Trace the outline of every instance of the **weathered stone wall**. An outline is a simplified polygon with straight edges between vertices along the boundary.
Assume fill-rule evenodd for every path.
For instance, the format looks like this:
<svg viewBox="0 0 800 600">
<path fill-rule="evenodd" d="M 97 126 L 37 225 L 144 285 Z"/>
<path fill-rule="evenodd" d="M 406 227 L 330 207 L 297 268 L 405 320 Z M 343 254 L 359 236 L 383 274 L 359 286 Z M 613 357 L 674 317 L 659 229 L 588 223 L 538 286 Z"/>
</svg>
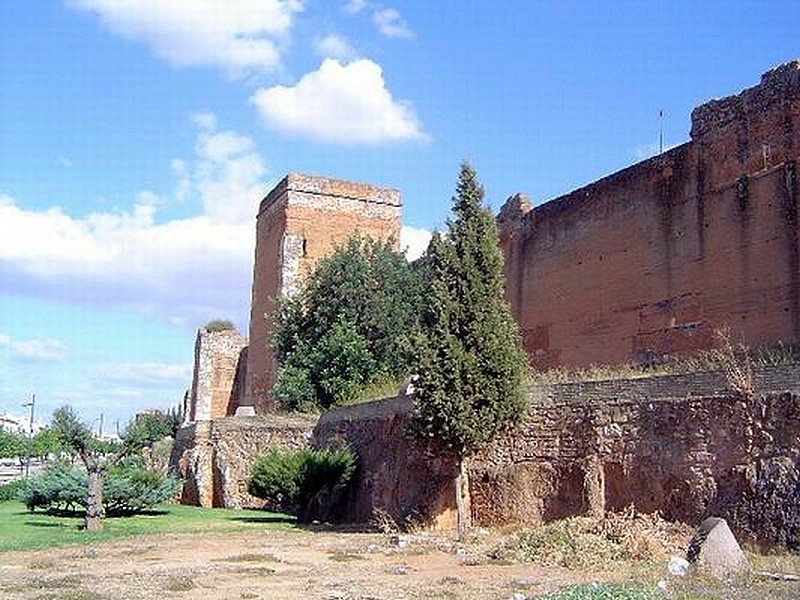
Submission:
<svg viewBox="0 0 800 600">
<path fill-rule="evenodd" d="M 640 511 L 659 511 L 668 518 L 696 524 L 709 515 L 724 516 L 739 534 L 768 544 L 779 543 L 800 548 L 800 366 L 763 369 L 754 375 L 758 394 L 752 399 L 743 399 L 732 392 L 723 374 L 711 373 L 539 387 L 530 389 L 530 415 L 523 427 L 499 440 L 491 449 L 469 461 L 472 518 L 477 524 L 534 523 L 573 515 L 618 510 L 632 504 Z M 429 460 L 403 436 L 411 401 L 401 398 L 332 411 L 323 416 L 314 432 L 314 445 L 333 445 L 346 442 L 359 452 L 360 465 L 355 494 L 348 513 L 352 520 L 368 521 L 378 508 L 400 522 L 416 509 L 416 519 L 452 522 L 453 465 Z"/>
<path fill-rule="evenodd" d="M 710 347 L 715 329 L 729 326 L 735 338 L 754 346 L 800 342 L 800 248 L 798 244 L 798 203 L 797 161 L 800 154 L 800 62 L 792 62 L 765 74 L 760 84 L 735 96 L 707 103 L 693 110 L 691 141 L 651 159 L 618 172 L 571 193 L 533 208 L 524 196 L 512 196 L 497 218 L 506 262 L 506 293 L 523 334 L 525 348 L 533 364 L 542 367 L 645 361 Z"/>
<path fill-rule="evenodd" d="M 236 381 L 238 375 L 241 379 L 243 366 L 239 361 L 244 349 L 247 345 L 247 340 L 234 330 L 210 332 L 201 327 L 197 332 L 194 357 L 193 379 L 189 397 L 188 410 L 185 414 L 186 421 L 210 420 L 234 414 L 238 401 Z"/>
<path fill-rule="evenodd" d="M 477 521 L 489 524 L 545 521 L 575 514 L 618 510 L 632 504 L 643 512 L 659 511 L 667 518 L 696 524 L 709 515 L 724 516 L 735 530 L 749 538 L 800 546 L 800 477 L 800 367 L 768 368 L 755 372 L 757 395 L 749 400 L 733 393 L 721 373 L 705 373 L 624 381 L 568 384 L 531 389 L 530 417 L 522 429 L 499 440 L 496 445 L 470 463 L 473 511 Z"/>
<path fill-rule="evenodd" d="M 264 501 L 247 494 L 247 483 L 255 457 L 272 448 L 297 449 L 308 445 L 312 430 L 316 421 L 315 417 L 271 415 L 267 417 L 238 418 L 232 417 L 217 420 L 199 421 L 183 427 L 177 433 L 170 461 L 170 468 L 184 480 L 180 503 L 208 507 L 247 508 L 265 508 Z"/>
<path fill-rule="evenodd" d="M 244 404 L 255 406 L 258 412 L 271 411 L 272 403 L 269 392 L 274 382 L 276 366 L 268 343 L 273 329 L 267 316 L 274 312 L 276 299 L 282 294 L 293 292 L 303 275 L 320 258 L 330 254 L 334 247 L 356 232 L 380 239 L 392 237 L 399 241 L 401 218 L 401 200 L 399 191 L 369 185 L 291 173 L 282 180 L 261 202 L 256 227 L 256 244 L 252 292 L 247 377 Z"/>
<path fill-rule="evenodd" d="M 359 459 L 358 472 L 343 517 L 346 521 L 367 523 L 376 520 L 388 519 L 398 525 L 422 524 L 445 528 L 456 526 L 455 495 L 452 482 L 456 471 L 456 464 L 451 460 L 428 456 L 423 449 L 405 434 L 406 416 L 411 406 L 411 397 L 400 397 L 387 400 L 339 408 L 323 414 L 314 430 L 312 443 L 316 447 L 334 448 L 347 446 L 357 453 Z"/>
</svg>

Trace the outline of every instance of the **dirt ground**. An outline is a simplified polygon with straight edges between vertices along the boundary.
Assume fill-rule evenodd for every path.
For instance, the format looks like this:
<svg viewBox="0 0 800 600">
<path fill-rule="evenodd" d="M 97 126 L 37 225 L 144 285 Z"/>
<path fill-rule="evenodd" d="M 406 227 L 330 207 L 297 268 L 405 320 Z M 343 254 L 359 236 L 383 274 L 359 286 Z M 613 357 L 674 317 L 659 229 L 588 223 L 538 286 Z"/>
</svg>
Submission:
<svg viewBox="0 0 800 600">
<path fill-rule="evenodd" d="M 239 534 L 145 536 L 88 547 L 71 547 L 0 554 L 0 598 L 40 600 L 138 600 L 179 598 L 189 600 L 235 599 L 289 599 L 308 598 L 333 600 L 402 599 L 510 599 L 517 593 L 532 597 L 588 577 L 561 569 L 520 564 L 479 564 L 472 550 L 460 549 L 453 539 L 441 536 L 314 532 L 268 532 Z"/>
</svg>

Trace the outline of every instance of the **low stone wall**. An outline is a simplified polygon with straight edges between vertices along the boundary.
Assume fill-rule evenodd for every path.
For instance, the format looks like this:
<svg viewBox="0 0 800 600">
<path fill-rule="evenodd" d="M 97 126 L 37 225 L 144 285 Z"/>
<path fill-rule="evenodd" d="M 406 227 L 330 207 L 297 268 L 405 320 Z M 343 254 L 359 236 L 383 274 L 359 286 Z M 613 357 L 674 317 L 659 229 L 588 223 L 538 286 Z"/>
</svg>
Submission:
<svg viewBox="0 0 800 600">
<path fill-rule="evenodd" d="M 170 461 L 171 469 L 184 480 L 180 503 L 208 507 L 247 508 L 265 508 L 264 501 L 247 494 L 247 483 L 255 457 L 271 448 L 300 448 L 307 445 L 316 420 L 314 416 L 295 416 L 272 415 L 265 417 L 238 418 L 234 417 L 209 421 L 199 421 L 183 427 L 177 433 Z"/>
<path fill-rule="evenodd" d="M 316 447 L 334 448 L 346 446 L 357 453 L 359 461 L 355 482 L 342 515 L 344 521 L 367 523 L 388 520 L 392 524 L 403 526 L 416 525 L 431 525 L 437 528 L 455 527 L 455 494 L 452 482 L 456 472 L 456 464 L 452 461 L 427 455 L 424 449 L 407 436 L 405 430 L 412 401 L 411 397 L 400 397 L 380 401 L 338 408 L 323 414 L 314 430 L 312 444 Z"/>
<path fill-rule="evenodd" d="M 531 388 L 529 417 L 519 429 L 498 440 L 492 448 L 468 462 L 473 520 L 478 524 L 534 523 L 574 515 L 616 510 L 632 505 L 644 512 L 660 511 L 665 517 L 694 524 L 709 515 L 724 516 L 739 535 L 765 543 L 800 548 L 800 368 L 780 367 L 756 372 L 757 395 L 749 400 L 732 393 L 723 375 L 708 373 L 608 382 L 580 383 Z M 313 444 L 320 446 L 346 443 L 359 453 L 360 467 L 347 515 L 352 520 L 364 522 L 385 513 L 400 523 L 410 518 L 447 525 L 453 522 L 453 464 L 430 459 L 404 435 L 411 402 L 407 397 L 329 411 L 315 428 Z"/>
</svg>

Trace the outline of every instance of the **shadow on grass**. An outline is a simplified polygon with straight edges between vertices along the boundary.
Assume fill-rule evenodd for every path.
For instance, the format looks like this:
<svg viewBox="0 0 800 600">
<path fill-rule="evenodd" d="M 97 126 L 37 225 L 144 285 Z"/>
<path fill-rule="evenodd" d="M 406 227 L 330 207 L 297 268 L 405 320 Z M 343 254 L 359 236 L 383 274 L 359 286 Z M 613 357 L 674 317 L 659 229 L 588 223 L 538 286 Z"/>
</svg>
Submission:
<svg viewBox="0 0 800 600">
<path fill-rule="evenodd" d="M 300 525 L 295 517 L 280 515 L 254 515 L 250 516 L 235 516 L 227 517 L 227 520 L 246 523 L 261 524 L 279 524 Z"/>
<path fill-rule="evenodd" d="M 111 515 L 107 515 L 107 518 L 128 518 L 134 516 L 162 516 L 170 514 L 170 511 L 166 509 L 150 509 L 131 513 L 112 513 Z"/>
<path fill-rule="evenodd" d="M 81 526 L 78 524 L 62 523 L 44 522 L 28 521 L 24 523 L 26 526 L 42 528 L 65 528 L 70 529 L 74 528 L 78 528 Z"/>
</svg>

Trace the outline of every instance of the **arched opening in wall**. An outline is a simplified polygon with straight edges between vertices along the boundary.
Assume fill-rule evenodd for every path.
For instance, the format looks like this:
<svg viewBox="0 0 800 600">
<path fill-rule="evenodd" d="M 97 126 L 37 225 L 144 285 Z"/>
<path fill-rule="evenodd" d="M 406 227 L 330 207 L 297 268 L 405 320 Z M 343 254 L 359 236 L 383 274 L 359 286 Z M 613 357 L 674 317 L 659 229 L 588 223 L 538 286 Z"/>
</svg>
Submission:
<svg viewBox="0 0 800 600">
<path fill-rule="evenodd" d="M 604 497 L 604 509 L 607 511 L 621 511 L 631 503 L 631 499 L 625 479 L 624 469 L 622 464 L 615 462 L 603 463 Z"/>
<path fill-rule="evenodd" d="M 543 510 L 543 518 L 545 522 L 577 515 L 585 514 L 589 508 L 589 504 L 585 487 L 585 470 L 576 464 L 569 467 L 557 468 L 555 482 L 556 488 L 555 493 L 545 500 Z"/>
</svg>

